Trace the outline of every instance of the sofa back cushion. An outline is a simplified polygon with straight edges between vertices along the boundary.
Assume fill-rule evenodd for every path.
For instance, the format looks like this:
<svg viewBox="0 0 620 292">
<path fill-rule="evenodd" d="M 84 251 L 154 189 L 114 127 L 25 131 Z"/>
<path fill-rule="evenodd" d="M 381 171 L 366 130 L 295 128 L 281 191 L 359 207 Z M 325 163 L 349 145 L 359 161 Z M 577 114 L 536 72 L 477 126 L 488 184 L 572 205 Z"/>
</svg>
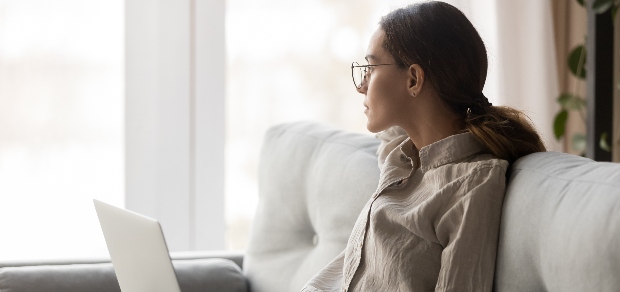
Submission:
<svg viewBox="0 0 620 292">
<path fill-rule="evenodd" d="M 620 291 L 620 164 L 595 162 L 585 158 L 567 154 L 552 152 L 532 154 L 522 158 L 513 164 L 504 204 L 496 269 L 495 284 L 496 291 Z"/>
<path fill-rule="evenodd" d="M 379 176 L 376 153 L 379 141 L 370 135 L 346 132 L 315 123 L 304 122 L 275 126 L 267 132 L 262 149 L 259 171 L 259 201 L 251 232 L 249 245 L 244 262 L 244 271 L 249 281 L 252 291 L 299 291 L 306 282 L 344 249 L 358 214 L 377 187 Z"/>
</svg>

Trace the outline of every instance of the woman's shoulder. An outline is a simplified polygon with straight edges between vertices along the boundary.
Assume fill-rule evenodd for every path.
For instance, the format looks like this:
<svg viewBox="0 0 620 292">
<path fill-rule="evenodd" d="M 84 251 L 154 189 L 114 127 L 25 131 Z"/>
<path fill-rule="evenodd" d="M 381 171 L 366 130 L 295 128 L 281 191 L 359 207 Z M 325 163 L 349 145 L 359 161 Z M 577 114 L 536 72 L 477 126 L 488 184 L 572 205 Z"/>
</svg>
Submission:
<svg viewBox="0 0 620 292">
<path fill-rule="evenodd" d="M 495 168 L 505 174 L 507 171 L 509 166 L 509 162 L 503 159 L 501 159 L 492 154 L 486 153 L 480 153 L 474 155 L 469 159 L 463 162 L 468 165 L 471 171 L 478 172 L 484 170 L 489 170 Z"/>
<path fill-rule="evenodd" d="M 462 182 L 465 185 L 464 190 L 471 190 L 478 189 L 483 192 L 487 191 L 491 191 L 494 193 L 499 190 L 505 188 L 506 176 L 509 164 L 508 161 L 498 158 L 491 154 L 482 153 L 474 155 L 468 160 L 460 163 L 462 172 L 461 176 Z"/>
<path fill-rule="evenodd" d="M 432 177 L 438 184 L 438 188 L 448 185 L 460 185 L 465 184 L 471 186 L 487 182 L 490 180 L 504 180 L 508 169 L 509 164 L 506 160 L 500 159 L 491 154 L 481 153 L 472 155 L 464 160 L 443 165 L 433 171 Z"/>
<path fill-rule="evenodd" d="M 473 155 L 468 159 L 452 165 L 453 171 L 460 173 L 459 177 L 466 181 L 478 181 L 480 177 L 486 177 L 486 179 L 490 179 L 492 177 L 505 177 L 508 170 L 509 165 L 508 161 L 498 158 L 491 154 L 481 153 Z"/>
</svg>

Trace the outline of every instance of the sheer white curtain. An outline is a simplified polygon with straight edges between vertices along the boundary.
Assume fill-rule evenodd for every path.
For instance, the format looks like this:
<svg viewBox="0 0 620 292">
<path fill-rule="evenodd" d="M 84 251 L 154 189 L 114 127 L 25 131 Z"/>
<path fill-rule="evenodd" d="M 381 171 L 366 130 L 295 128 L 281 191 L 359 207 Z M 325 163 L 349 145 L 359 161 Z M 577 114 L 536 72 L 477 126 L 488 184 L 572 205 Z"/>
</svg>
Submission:
<svg viewBox="0 0 620 292">
<path fill-rule="evenodd" d="M 559 93 L 559 89 L 554 42 L 552 6 L 550 1 L 530 0 L 516 1 L 494 0 L 446 0 L 463 11 L 474 24 L 480 33 L 487 46 L 489 58 L 489 72 L 484 92 L 495 105 L 506 105 L 522 110 L 530 117 L 537 129 L 542 135 L 549 150 L 562 151 L 561 144 L 555 140 L 552 128 L 553 118 L 558 109 L 555 99 Z"/>
</svg>

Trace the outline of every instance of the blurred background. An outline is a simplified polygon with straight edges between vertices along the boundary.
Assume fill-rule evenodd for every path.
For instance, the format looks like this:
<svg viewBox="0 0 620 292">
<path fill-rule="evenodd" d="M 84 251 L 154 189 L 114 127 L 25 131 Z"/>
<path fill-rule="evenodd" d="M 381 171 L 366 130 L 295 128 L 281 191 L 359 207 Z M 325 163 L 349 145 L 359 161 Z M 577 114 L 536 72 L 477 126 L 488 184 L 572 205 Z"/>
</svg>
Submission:
<svg viewBox="0 0 620 292">
<path fill-rule="evenodd" d="M 120 206 L 126 206 L 127 178 L 127 120 L 134 118 L 127 115 L 127 77 L 126 30 L 127 26 L 126 3 L 121 0 L 0 0 L 0 234 L 0 260 L 51 259 L 56 258 L 106 256 L 107 251 L 91 201 L 95 198 Z M 224 0 L 225 13 L 221 28 L 225 33 L 224 72 L 223 121 L 224 139 L 210 142 L 223 144 L 223 191 L 210 195 L 222 199 L 223 216 L 217 217 L 224 229 L 215 248 L 244 250 L 258 198 L 256 173 L 263 134 L 271 125 L 300 120 L 314 120 L 347 130 L 368 134 L 362 103 L 364 97 L 356 92 L 352 84 L 350 66 L 353 61 L 362 63 L 369 38 L 376 28 L 380 17 L 393 9 L 416 1 L 274 0 Z M 553 113 L 559 108 L 554 102 L 560 89 L 558 56 L 553 17 L 554 7 L 550 1 L 528 0 L 514 4 L 490 0 L 468 1 L 450 1 L 469 16 L 488 46 L 490 66 L 485 93 L 494 104 L 510 105 L 526 111 L 543 134 L 550 149 L 563 151 L 564 145 L 553 138 L 552 127 Z M 580 39 L 577 31 L 577 37 L 562 39 L 562 48 Z M 196 245 L 177 245 L 172 250 L 197 249 Z M 133 1 L 145 5 L 155 5 L 145 1 Z"/>
</svg>

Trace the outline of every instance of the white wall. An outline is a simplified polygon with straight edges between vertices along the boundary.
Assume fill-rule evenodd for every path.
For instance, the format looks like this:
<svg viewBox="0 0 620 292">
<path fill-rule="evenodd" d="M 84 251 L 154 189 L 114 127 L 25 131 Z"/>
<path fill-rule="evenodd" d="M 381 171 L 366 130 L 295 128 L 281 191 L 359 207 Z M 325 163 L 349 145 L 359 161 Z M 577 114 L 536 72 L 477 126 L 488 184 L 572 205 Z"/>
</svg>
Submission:
<svg viewBox="0 0 620 292">
<path fill-rule="evenodd" d="M 127 0 L 125 18 L 126 110 L 125 114 L 126 162 L 126 208 L 160 220 L 171 251 L 206 249 L 222 249 L 224 245 L 224 215 L 223 211 L 224 179 L 224 0 Z"/>
</svg>

